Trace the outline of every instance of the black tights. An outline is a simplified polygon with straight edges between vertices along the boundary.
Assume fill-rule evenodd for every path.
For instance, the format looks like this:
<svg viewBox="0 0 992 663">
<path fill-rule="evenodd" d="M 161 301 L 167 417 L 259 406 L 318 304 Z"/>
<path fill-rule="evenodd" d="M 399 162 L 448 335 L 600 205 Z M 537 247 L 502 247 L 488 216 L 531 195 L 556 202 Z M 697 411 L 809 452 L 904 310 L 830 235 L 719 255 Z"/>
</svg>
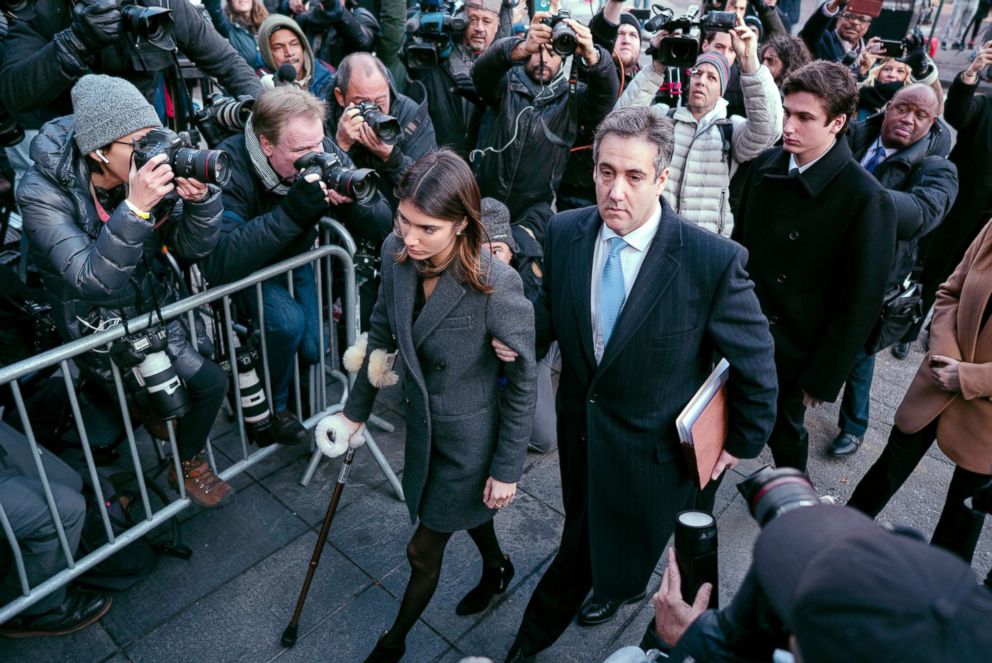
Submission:
<svg viewBox="0 0 992 663">
<path fill-rule="evenodd" d="M 410 578 L 402 600 L 399 613 L 383 640 L 386 645 L 397 645 L 403 642 L 429 603 L 437 587 L 445 548 L 452 533 L 435 531 L 420 523 L 407 548 L 407 554 L 411 569 Z M 467 531 L 479 550 L 485 567 L 496 568 L 503 563 L 503 555 L 498 542 L 492 519 Z"/>
</svg>

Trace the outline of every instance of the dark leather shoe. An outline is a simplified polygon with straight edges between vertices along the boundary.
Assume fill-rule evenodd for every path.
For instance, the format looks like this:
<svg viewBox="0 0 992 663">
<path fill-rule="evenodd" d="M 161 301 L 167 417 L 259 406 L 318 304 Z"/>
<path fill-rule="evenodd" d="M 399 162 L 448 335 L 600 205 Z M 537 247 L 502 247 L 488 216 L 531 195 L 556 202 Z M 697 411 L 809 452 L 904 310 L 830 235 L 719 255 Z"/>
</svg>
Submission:
<svg viewBox="0 0 992 663">
<path fill-rule="evenodd" d="M 373 650 L 365 660 L 364 663 L 397 663 L 401 660 L 405 653 L 405 642 L 398 645 L 386 645 L 383 640 L 386 636 L 388 632 L 383 634 L 377 642 Z"/>
<path fill-rule="evenodd" d="M 907 358 L 910 351 L 910 343 L 898 342 L 891 347 L 891 352 L 892 356 L 899 360 L 903 360 Z"/>
<path fill-rule="evenodd" d="M 596 625 L 604 623 L 612 619 L 621 607 L 628 604 L 639 602 L 645 598 L 646 594 L 642 593 L 636 596 L 625 599 L 621 599 L 606 601 L 600 601 L 593 597 L 586 601 L 580 610 L 577 620 L 580 625 Z"/>
<path fill-rule="evenodd" d="M 307 430 L 292 413 L 287 410 L 275 413 L 273 425 L 276 441 L 284 445 L 293 446 L 302 444 L 306 442 L 308 434 Z"/>
<path fill-rule="evenodd" d="M 457 615 L 464 616 L 480 613 L 486 610 L 494 597 L 505 592 L 514 575 L 515 570 L 508 556 L 504 555 L 502 564 L 495 568 L 483 568 L 482 578 L 477 586 L 471 590 L 458 604 L 455 611 Z"/>
<path fill-rule="evenodd" d="M 535 663 L 536 658 L 535 655 L 525 655 L 517 645 L 514 645 L 510 650 L 504 660 L 504 663 Z"/>
<path fill-rule="evenodd" d="M 51 610 L 37 615 L 24 615 L 16 617 L 0 626 L 0 635 L 9 638 L 18 638 L 67 635 L 83 630 L 100 619 L 111 608 L 112 600 L 108 595 L 84 592 L 71 586 L 67 591 L 66 599 L 62 604 Z"/>
<path fill-rule="evenodd" d="M 841 432 L 831 443 L 828 449 L 828 454 L 835 457 L 841 457 L 853 455 L 859 448 L 862 442 L 862 438 L 849 433 Z"/>
</svg>

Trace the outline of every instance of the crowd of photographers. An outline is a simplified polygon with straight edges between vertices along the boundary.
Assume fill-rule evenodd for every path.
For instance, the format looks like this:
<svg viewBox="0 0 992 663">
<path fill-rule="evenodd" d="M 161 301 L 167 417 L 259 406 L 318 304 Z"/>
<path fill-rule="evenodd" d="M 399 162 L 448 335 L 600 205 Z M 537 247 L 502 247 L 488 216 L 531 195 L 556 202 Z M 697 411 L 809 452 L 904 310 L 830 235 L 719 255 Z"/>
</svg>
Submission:
<svg viewBox="0 0 992 663">
<path fill-rule="evenodd" d="M 376 262 L 397 210 L 393 189 L 413 162 L 445 145 L 471 164 L 480 186 L 492 254 L 519 269 L 529 299 L 539 297 L 544 238 L 553 213 L 595 205 L 593 140 L 599 125 L 614 108 L 647 107 L 673 124 L 674 148 L 662 199 L 690 223 L 741 243 L 750 253 L 748 271 L 773 337 L 778 385 L 777 419 L 768 441 L 778 466 L 807 470 L 806 408 L 843 396 L 833 457 L 856 454 L 867 430 L 875 354 L 888 348 L 902 360 L 936 302 L 927 374 L 982 412 L 949 410 L 913 427 L 898 415 L 886 453 L 857 490 L 852 505 L 874 517 L 913 469 L 936 435 L 957 467 L 934 542 L 957 553 L 957 559 L 902 533 L 886 532 L 852 509 L 822 505 L 775 517 L 816 498 L 781 498 L 756 544 L 754 565 L 729 607 L 709 611 L 712 587 L 684 600 L 679 569 L 671 557 L 644 642 L 611 656 L 611 663 L 658 660 L 771 660 L 773 649 L 792 650 L 808 661 L 852 658 L 938 660 L 954 645 L 961 661 L 991 644 L 973 633 L 992 600 L 968 568 L 984 519 L 961 502 L 988 482 L 992 439 L 975 421 L 989 422 L 992 355 L 988 303 L 975 305 L 982 332 L 965 348 L 947 314 L 949 302 L 977 296 L 964 285 L 969 269 L 989 271 L 982 231 L 992 212 L 992 102 L 975 91 L 992 62 L 992 41 L 982 45 L 945 94 L 919 30 L 899 40 L 866 39 L 874 16 L 862 0 L 828 0 L 800 27 L 798 0 L 711 0 L 700 13 L 625 9 L 622 0 L 608 0 L 585 26 L 564 9 L 508 0 L 422 1 L 390 0 L 205 0 L 202 8 L 185 0 L 5 0 L 0 38 L 0 129 L 24 231 L 25 260 L 51 297 L 53 323 L 64 341 L 155 315 L 185 290 L 171 263 L 196 267 L 208 287 L 230 283 L 316 246 L 321 217 L 335 217 L 357 241 L 363 329 L 378 291 Z M 174 422 L 180 469 L 171 468 L 167 481 L 206 509 L 230 503 L 235 490 L 214 473 L 203 447 L 231 383 L 204 328 L 159 320 L 102 355 L 77 360 L 94 387 L 112 393 L 114 366 L 122 370 L 138 424 Z M 242 345 L 254 349 L 264 327 L 271 419 L 249 428 L 257 444 L 301 445 L 308 439 L 290 388 L 295 370 L 319 361 L 321 312 L 311 265 L 235 301 Z M 111 607 L 108 596 L 62 590 L 0 627 L 0 635 L 20 636 L 71 633 L 98 620 Z M 10 461 L 18 432 L 4 427 L 0 456 L 0 495 L 19 541 L 52 539 L 31 472 Z M 560 362 L 555 344 L 541 363 L 533 449 L 554 447 L 554 380 Z M 74 546 L 81 526 L 79 488 L 64 480 L 55 496 Z M 33 582 L 61 568 L 52 545 L 26 546 L 24 564 Z M 954 417 L 978 439 L 942 438 L 937 425 Z M 195 98 L 183 76 L 195 71 L 220 89 Z M 9 569 L 0 588 L 0 602 L 17 596 L 16 570 Z M 608 620 L 623 601 L 602 608 Z"/>
</svg>

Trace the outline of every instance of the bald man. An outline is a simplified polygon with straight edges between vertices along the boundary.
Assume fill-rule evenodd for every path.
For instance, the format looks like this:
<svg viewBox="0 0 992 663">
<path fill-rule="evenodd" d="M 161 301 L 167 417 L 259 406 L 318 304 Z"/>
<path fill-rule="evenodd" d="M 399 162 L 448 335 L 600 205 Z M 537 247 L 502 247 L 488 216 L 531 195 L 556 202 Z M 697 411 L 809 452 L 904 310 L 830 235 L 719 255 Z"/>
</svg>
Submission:
<svg viewBox="0 0 992 663">
<path fill-rule="evenodd" d="M 897 212 L 897 240 L 896 251 L 887 284 L 887 293 L 897 292 L 916 264 L 919 240 L 938 226 L 950 209 L 959 190 L 956 165 L 946 159 L 952 145 L 949 130 L 939 119 L 941 100 L 932 87 L 922 84 L 913 84 L 899 90 L 881 113 L 853 126 L 848 136 L 853 155 L 889 192 Z M 865 347 L 858 355 L 846 381 L 838 422 L 840 431 L 827 451 L 831 456 L 848 456 L 857 452 L 868 426 L 870 389 L 873 375 L 874 353 L 900 340 L 902 334 L 883 316 L 876 325 Z"/>
<path fill-rule="evenodd" d="M 437 149 L 434 127 L 430 119 L 426 101 L 419 103 L 397 91 L 386 68 L 378 58 L 368 53 L 354 53 L 344 57 L 327 89 L 331 110 L 326 133 L 335 137 L 335 142 L 351 157 L 356 167 L 376 169 L 383 184 L 382 189 L 395 211 L 396 203 L 391 191 L 408 167 L 419 158 Z M 375 104 L 381 112 L 396 117 L 402 130 L 399 141 L 394 145 L 387 144 L 376 134 L 358 108 L 364 102 Z"/>
</svg>

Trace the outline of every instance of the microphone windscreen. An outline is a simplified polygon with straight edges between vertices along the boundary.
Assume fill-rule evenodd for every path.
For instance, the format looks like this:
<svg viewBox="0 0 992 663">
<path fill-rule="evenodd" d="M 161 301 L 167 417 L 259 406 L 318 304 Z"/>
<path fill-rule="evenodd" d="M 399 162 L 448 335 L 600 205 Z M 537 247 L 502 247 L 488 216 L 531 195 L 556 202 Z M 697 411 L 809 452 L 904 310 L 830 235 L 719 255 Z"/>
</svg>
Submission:
<svg viewBox="0 0 992 663">
<path fill-rule="evenodd" d="M 278 69 L 276 73 L 276 78 L 279 84 L 293 83 L 297 77 L 297 72 L 293 65 L 288 63 L 283 63 Z"/>
</svg>

